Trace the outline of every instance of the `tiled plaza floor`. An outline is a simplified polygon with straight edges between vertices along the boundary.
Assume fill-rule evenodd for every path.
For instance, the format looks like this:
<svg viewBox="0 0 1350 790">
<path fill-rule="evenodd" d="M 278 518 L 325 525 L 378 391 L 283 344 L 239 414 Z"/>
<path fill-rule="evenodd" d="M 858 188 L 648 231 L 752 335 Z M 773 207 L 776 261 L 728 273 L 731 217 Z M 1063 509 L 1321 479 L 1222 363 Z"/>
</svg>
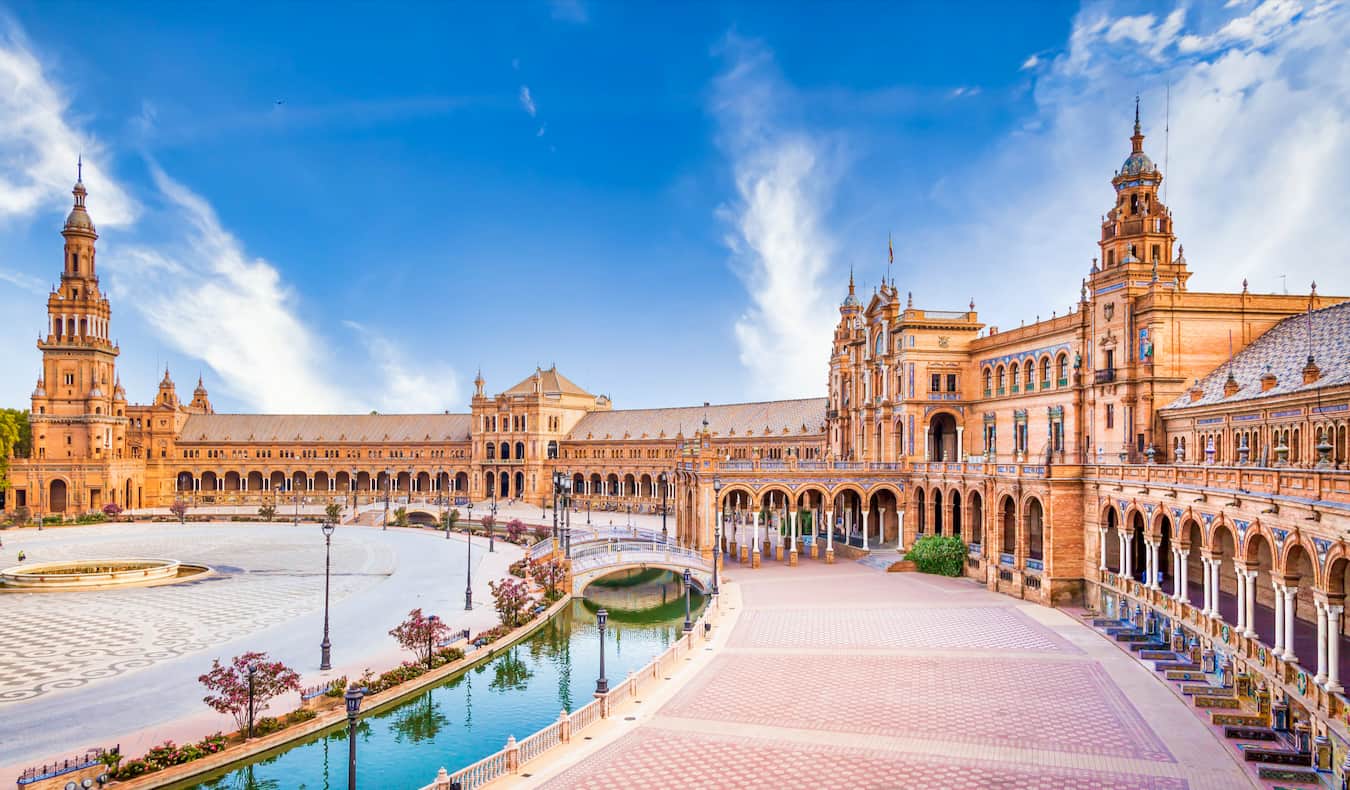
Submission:
<svg viewBox="0 0 1350 790">
<path fill-rule="evenodd" d="M 744 606 L 726 648 L 661 707 L 619 739 L 537 781 L 550 788 L 895 788 L 1252 788 L 1251 778 L 1198 718 L 1141 664 L 1063 613 L 991 593 L 968 581 L 881 572 L 850 563 L 805 562 L 795 569 L 771 563 L 753 571 L 732 564 L 727 572 L 741 587 Z"/>
</svg>

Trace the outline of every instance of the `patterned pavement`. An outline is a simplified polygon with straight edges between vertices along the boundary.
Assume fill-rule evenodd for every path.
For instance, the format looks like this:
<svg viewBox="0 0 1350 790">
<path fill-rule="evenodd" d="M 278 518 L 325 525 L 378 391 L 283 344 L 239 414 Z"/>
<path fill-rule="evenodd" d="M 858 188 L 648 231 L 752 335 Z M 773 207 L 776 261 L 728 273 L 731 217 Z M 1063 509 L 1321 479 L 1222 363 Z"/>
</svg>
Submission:
<svg viewBox="0 0 1350 790">
<path fill-rule="evenodd" d="M 730 568 L 728 573 L 740 586 L 744 608 L 725 647 L 654 712 L 641 712 L 618 739 L 526 782 L 549 788 L 850 788 L 1231 788 L 1252 787 L 1252 780 L 1208 729 L 1142 665 L 1063 613 L 996 595 L 969 581 L 877 572 L 853 563 L 805 563 L 799 567 Z"/>
</svg>

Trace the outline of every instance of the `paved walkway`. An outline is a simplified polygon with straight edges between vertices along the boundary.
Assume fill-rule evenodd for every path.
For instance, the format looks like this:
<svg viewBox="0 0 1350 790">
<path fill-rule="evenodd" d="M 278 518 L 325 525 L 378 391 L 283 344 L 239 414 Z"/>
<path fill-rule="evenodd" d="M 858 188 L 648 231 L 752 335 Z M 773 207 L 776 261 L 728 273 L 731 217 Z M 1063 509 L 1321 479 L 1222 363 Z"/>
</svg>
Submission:
<svg viewBox="0 0 1350 790">
<path fill-rule="evenodd" d="M 732 566 L 728 572 L 742 587 L 743 610 L 725 649 L 655 712 L 642 711 L 626 734 L 561 770 L 532 779 L 547 788 L 809 788 L 824 787 L 1223 788 L 1251 787 L 1253 781 L 1203 723 L 1140 663 L 1064 613 L 990 593 L 972 582 L 912 574 L 886 574 L 849 561 L 832 566 L 808 560 L 795 569 L 770 562 L 756 571 Z"/>
<path fill-rule="evenodd" d="M 324 542 L 317 524 L 154 524 L 4 531 L 4 566 L 10 565 L 21 548 L 32 562 L 73 558 L 164 557 L 212 567 L 217 575 L 177 585 L 82 592 L 0 594 L 0 711 L 6 735 L 0 738 L 0 778 L 14 775 L 19 769 L 92 746 L 119 743 L 132 755 L 169 737 L 180 742 L 232 727 L 228 718 L 209 711 L 201 701 L 204 692 L 197 679 L 218 656 L 223 661 L 249 650 L 263 650 L 298 670 L 306 687 L 369 667 L 381 672 L 408 657 L 387 633 L 415 606 L 448 619 L 452 628 L 484 629 L 498 622 L 486 582 L 505 574 L 508 563 L 522 556 L 522 549 L 502 542 L 488 555 L 483 539 L 473 540 L 475 610 L 464 611 L 466 549 L 463 537 L 425 530 L 340 526 L 333 536 L 331 615 L 333 671 L 318 672 L 323 610 Z M 269 714 L 286 712 L 299 701 L 294 697 L 276 701 Z"/>
</svg>

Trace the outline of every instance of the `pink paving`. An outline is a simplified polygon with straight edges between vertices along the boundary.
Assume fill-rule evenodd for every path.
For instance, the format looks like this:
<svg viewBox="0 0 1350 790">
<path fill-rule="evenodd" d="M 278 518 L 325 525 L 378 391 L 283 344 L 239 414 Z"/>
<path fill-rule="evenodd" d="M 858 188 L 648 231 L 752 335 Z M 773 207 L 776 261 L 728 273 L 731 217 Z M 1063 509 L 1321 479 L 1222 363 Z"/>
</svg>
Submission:
<svg viewBox="0 0 1350 790">
<path fill-rule="evenodd" d="M 974 790 L 978 788 L 1023 788 L 1041 790 L 1097 790 L 1108 787 L 1123 790 L 1181 790 L 1189 786 L 1185 779 L 1062 768 L 1045 768 L 972 759 L 953 760 L 924 755 L 821 745 L 786 744 L 765 739 L 687 733 L 644 727 L 611 744 L 542 786 L 549 788 L 586 788 L 594 790 L 667 790 L 671 788 L 868 788 L 929 787 L 947 790 Z"/>
<path fill-rule="evenodd" d="M 773 609 L 750 611 L 743 615 L 730 643 L 732 647 L 780 648 L 915 649 L 1000 651 L 1025 651 L 1078 654 L 1082 651 L 1054 632 L 1040 625 L 1017 609 L 984 607 L 888 608 L 813 609 Z"/>
<path fill-rule="evenodd" d="M 659 712 L 661 716 L 724 721 L 746 724 L 940 740 L 952 742 L 1174 762 L 1174 758 L 1098 664 L 1086 661 L 857 655 L 844 655 L 819 659 L 787 655 L 731 654 L 722 656 Z M 841 694 L 846 678 L 852 690 Z"/>
</svg>

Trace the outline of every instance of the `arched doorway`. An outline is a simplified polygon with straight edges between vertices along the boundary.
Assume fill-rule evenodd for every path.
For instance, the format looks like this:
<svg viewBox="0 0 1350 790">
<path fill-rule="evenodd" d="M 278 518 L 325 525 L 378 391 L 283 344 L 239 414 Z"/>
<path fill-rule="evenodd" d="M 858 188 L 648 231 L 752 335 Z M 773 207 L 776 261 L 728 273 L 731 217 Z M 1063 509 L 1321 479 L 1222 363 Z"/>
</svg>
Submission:
<svg viewBox="0 0 1350 790">
<path fill-rule="evenodd" d="M 943 412 L 933 415 L 930 421 L 927 438 L 928 459 L 935 461 L 958 461 L 958 454 L 956 420 L 951 414 Z"/>
<path fill-rule="evenodd" d="M 66 482 L 59 479 L 55 479 L 50 482 L 48 498 L 48 510 L 52 513 L 64 513 L 68 506 L 68 491 Z"/>
<path fill-rule="evenodd" d="M 1170 519 L 1167 515 L 1160 516 L 1159 527 L 1160 541 L 1158 551 L 1158 584 L 1165 590 L 1172 581 L 1172 563 L 1173 531 Z"/>
<path fill-rule="evenodd" d="M 1000 552 L 1008 562 L 1014 561 L 1017 553 L 1016 524 L 1016 505 L 1011 496 L 1004 496 L 1001 518 L 1001 537 Z"/>
<path fill-rule="evenodd" d="M 1106 514 L 1107 527 L 1106 538 L 1106 560 L 1107 568 L 1116 573 L 1121 573 L 1121 563 L 1120 540 L 1121 536 L 1117 511 L 1114 506 L 1108 506 Z"/>
<path fill-rule="evenodd" d="M 932 493 L 934 535 L 943 535 L 943 511 L 942 507 L 943 499 L 941 490 L 935 488 Z"/>
<path fill-rule="evenodd" d="M 961 537 L 962 531 L 961 497 L 959 492 L 953 491 L 950 496 L 951 502 L 951 534 L 956 537 Z"/>
<path fill-rule="evenodd" d="M 1025 529 L 1028 540 L 1027 552 L 1029 560 L 1044 561 L 1044 530 L 1043 507 L 1038 497 L 1031 497 L 1026 504 L 1025 523 Z"/>
<path fill-rule="evenodd" d="M 1146 556 L 1146 549 L 1144 542 L 1146 531 L 1143 515 L 1137 511 L 1133 511 L 1131 518 L 1131 525 L 1128 535 L 1131 566 L 1131 577 L 1147 583 L 1146 574 L 1147 565 Z"/>
<path fill-rule="evenodd" d="M 524 497 L 525 483 L 524 472 L 516 471 L 514 478 L 515 497 L 518 499 Z"/>
<path fill-rule="evenodd" d="M 981 546 L 983 541 L 983 525 L 982 496 L 977 492 L 970 492 L 970 505 L 969 544 L 976 546 Z"/>
<path fill-rule="evenodd" d="M 915 488 L 916 492 L 916 510 L 918 518 L 917 528 L 917 532 L 920 537 L 927 533 L 927 509 L 925 505 L 925 492 L 923 487 Z"/>
</svg>

